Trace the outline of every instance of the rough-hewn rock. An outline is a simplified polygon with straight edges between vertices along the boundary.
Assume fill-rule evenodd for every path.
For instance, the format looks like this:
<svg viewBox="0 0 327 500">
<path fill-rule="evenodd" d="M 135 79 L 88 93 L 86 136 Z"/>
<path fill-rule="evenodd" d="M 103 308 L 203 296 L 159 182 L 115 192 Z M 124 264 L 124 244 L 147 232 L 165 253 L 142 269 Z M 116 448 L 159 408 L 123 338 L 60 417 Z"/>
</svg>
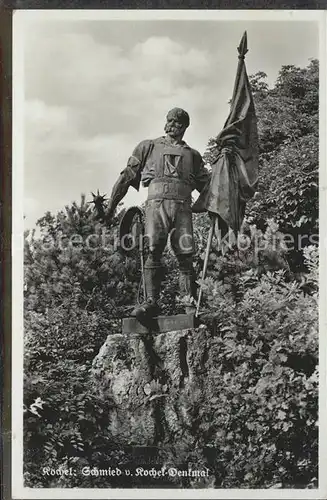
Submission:
<svg viewBox="0 0 327 500">
<path fill-rule="evenodd" d="M 164 333 L 151 337 L 143 337 L 139 335 L 109 335 L 93 363 L 92 375 L 99 389 L 105 397 L 111 398 L 114 407 L 111 414 L 110 433 L 123 442 L 140 446 L 164 443 L 186 443 L 190 446 L 195 443 L 197 420 L 197 413 L 206 392 L 206 385 L 209 333 L 203 325 L 198 328 Z"/>
</svg>

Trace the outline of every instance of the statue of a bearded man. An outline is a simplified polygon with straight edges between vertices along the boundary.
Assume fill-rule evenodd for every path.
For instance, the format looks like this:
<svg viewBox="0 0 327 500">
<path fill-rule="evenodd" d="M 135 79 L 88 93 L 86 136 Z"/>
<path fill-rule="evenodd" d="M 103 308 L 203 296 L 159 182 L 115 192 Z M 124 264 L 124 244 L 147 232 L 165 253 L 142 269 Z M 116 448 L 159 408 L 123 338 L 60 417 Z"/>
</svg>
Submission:
<svg viewBox="0 0 327 500">
<path fill-rule="evenodd" d="M 192 148 L 183 141 L 184 133 L 191 122 L 188 113 L 180 108 L 174 108 L 167 113 L 165 129 L 166 135 L 152 140 L 145 140 L 137 145 L 128 161 L 126 168 L 122 171 L 118 180 L 114 185 L 105 218 L 110 221 L 118 204 L 126 194 L 130 185 L 138 190 L 141 181 L 144 187 L 148 187 L 148 197 L 146 202 L 145 219 L 145 234 L 149 242 L 149 254 L 145 263 L 144 270 L 146 297 L 144 303 L 136 307 L 132 314 L 138 318 L 145 317 L 152 318 L 159 313 L 158 301 L 161 282 L 161 257 L 169 235 L 172 248 L 178 261 L 179 269 L 180 296 L 185 299 L 184 304 L 190 307 L 194 300 L 187 303 L 188 298 L 195 298 L 193 262 L 194 245 L 191 204 L 192 200 L 191 193 L 195 189 L 201 192 L 206 185 L 210 175 L 206 169 L 200 153 Z"/>
</svg>

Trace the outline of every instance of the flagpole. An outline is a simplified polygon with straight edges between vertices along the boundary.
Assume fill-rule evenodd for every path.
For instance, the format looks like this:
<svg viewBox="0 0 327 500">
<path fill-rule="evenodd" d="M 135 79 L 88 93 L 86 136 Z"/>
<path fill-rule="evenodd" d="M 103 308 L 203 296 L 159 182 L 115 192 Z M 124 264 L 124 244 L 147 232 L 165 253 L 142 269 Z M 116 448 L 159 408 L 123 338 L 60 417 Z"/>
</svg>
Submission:
<svg viewBox="0 0 327 500">
<path fill-rule="evenodd" d="M 238 47 L 237 46 L 238 56 L 238 62 L 236 71 L 236 75 L 234 83 L 233 92 L 231 102 L 233 102 L 236 98 L 239 82 L 239 80 L 242 68 L 244 66 L 245 62 L 245 56 L 248 51 L 247 44 L 247 33 L 246 30 L 243 34 L 242 38 Z M 224 127 L 226 127 L 233 119 L 231 113 L 230 113 L 225 123 Z"/>
<path fill-rule="evenodd" d="M 145 279 L 144 258 L 144 226 L 142 220 L 140 216 L 141 234 L 139 235 L 140 239 L 139 242 L 139 246 L 141 265 L 142 282 L 143 286 L 143 293 L 144 301 L 148 300 L 147 299 L 147 292 Z"/>
<path fill-rule="evenodd" d="M 208 238 L 205 257 L 204 264 L 202 272 L 202 276 L 201 278 L 203 281 L 206 277 L 210 251 L 214 232 L 217 217 L 215 213 L 212 216 L 211 225 Z M 196 311 L 195 316 L 198 317 L 201 300 L 203 292 L 203 283 L 201 283 L 199 293 Z"/>
</svg>

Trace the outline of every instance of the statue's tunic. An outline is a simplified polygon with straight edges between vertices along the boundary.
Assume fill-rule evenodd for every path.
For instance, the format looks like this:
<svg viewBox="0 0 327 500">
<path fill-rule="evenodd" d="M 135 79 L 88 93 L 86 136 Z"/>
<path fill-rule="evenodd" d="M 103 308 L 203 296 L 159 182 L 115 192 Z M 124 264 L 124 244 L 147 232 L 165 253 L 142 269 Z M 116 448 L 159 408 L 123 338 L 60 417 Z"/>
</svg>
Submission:
<svg viewBox="0 0 327 500">
<path fill-rule="evenodd" d="M 184 141 L 173 145 L 167 137 L 160 137 L 156 139 L 143 141 L 136 147 L 128 161 L 127 167 L 122 173 L 127 183 L 138 190 L 141 182 L 143 186 L 149 188 L 146 209 L 145 231 L 150 241 L 150 247 L 157 248 L 160 252 L 165 247 L 169 233 L 172 247 L 176 254 L 192 254 L 194 249 L 191 202 L 191 193 L 195 189 L 201 192 L 207 182 L 210 175 L 204 166 L 200 153 L 189 147 Z"/>
</svg>

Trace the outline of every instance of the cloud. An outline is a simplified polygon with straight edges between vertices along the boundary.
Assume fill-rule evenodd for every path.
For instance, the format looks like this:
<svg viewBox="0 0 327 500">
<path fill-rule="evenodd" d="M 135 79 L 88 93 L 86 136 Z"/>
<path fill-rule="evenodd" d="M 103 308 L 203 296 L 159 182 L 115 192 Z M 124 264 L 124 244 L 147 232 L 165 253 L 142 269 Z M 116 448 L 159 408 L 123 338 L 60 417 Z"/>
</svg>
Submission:
<svg viewBox="0 0 327 500">
<path fill-rule="evenodd" d="M 219 132 L 228 114 L 228 101 L 231 96 L 237 62 L 236 46 L 244 26 L 232 23 L 192 23 L 192 29 L 184 22 L 151 23 L 105 22 L 48 22 L 31 23 L 25 31 L 25 189 L 27 197 L 35 202 L 26 202 L 28 220 L 34 220 L 48 210 L 56 211 L 71 201 L 79 199 L 81 191 L 87 193 L 98 188 L 103 191 L 109 192 L 135 146 L 141 140 L 162 135 L 165 117 L 169 109 L 176 106 L 184 107 L 191 115 L 191 125 L 186 134 L 186 142 L 203 153 L 209 138 Z M 264 33 L 277 33 L 274 26 L 267 31 L 267 25 L 252 23 L 248 27 L 251 50 L 248 60 L 249 73 L 262 69 L 275 74 L 279 68 L 279 61 L 292 62 L 299 52 L 300 40 L 304 39 L 302 31 L 295 32 L 290 23 L 279 29 L 280 36 L 279 45 L 285 47 L 285 51 L 275 50 L 275 40 Z M 126 204 L 142 202 L 145 195 L 131 191 L 126 198 Z M 310 52 L 306 39 L 305 49 Z"/>
<path fill-rule="evenodd" d="M 53 32 L 43 33 L 41 44 L 36 31 L 32 31 L 27 40 L 25 52 L 26 69 L 25 142 L 25 184 L 27 192 L 39 200 L 38 206 L 27 205 L 26 210 L 58 209 L 73 199 L 79 199 L 79 192 L 88 192 L 98 187 L 109 191 L 135 146 L 142 139 L 163 134 L 164 117 L 170 107 L 185 106 L 193 115 L 207 107 L 205 74 L 211 69 L 210 53 L 177 42 L 167 37 L 151 37 L 124 50 L 117 45 L 107 45 L 96 41 L 86 33 L 64 33 L 57 37 Z"/>
<path fill-rule="evenodd" d="M 97 182 L 107 186 L 113 174 L 117 176 L 124 163 L 129 138 L 122 134 L 98 135 L 86 138 L 79 135 L 74 115 L 71 109 L 52 106 L 37 100 L 26 103 L 26 137 L 27 135 L 25 154 L 25 186 L 28 193 L 33 192 L 38 199 L 43 201 L 39 205 L 45 202 L 50 204 L 50 200 L 53 200 L 52 206 L 59 208 L 72 199 L 78 199 L 82 191 L 89 192 Z M 36 208 L 30 205 L 25 208 Z"/>
<path fill-rule="evenodd" d="M 140 69 L 140 74 L 144 77 L 148 77 L 153 74 L 172 79 L 178 77 L 184 77 L 186 81 L 190 76 L 194 83 L 205 75 L 210 69 L 211 54 L 205 50 L 199 50 L 192 47 L 188 47 L 167 37 L 156 37 L 152 36 L 145 41 L 137 44 L 131 53 L 131 58 L 136 66 Z"/>
<path fill-rule="evenodd" d="M 117 81 L 126 74 L 126 67 L 125 62 L 121 55 L 121 49 L 117 46 L 108 46 L 95 42 L 91 36 L 78 33 L 65 33 L 58 36 L 54 34 L 44 35 L 41 43 L 36 31 L 26 38 L 25 50 L 26 80 L 25 85 L 27 98 L 37 98 L 51 104 L 67 105 L 71 106 L 80 105 L 84 101 L 86 105 L 98 97 L 104 87 L 113 81 Z"/>
<path fill-rule="evenodd" d="M 53 34 L 45 37 L 41 45 L 35 33 L 26 43 L 26 95 L 28 99 L 37 99 L 51 105 L 74 108 L 80 133 L 86 135 L 110 132 L 132 132 L 150 114 L 148 109 L 149 103 L 161 112 L 160 102 L 170 96 L 178 98 L 183 91 L 189 92 L 196 89 L 198 83 L 207 78 L 211 66 L 209 52 L 185 46 L 166 37 L 151 37 L 127 51 L 117 46 L 95 42 L 91 36 L 81 33 L 65 34 L 57 37 Z M 195 90 L 194 99 L 198 98 Z"/>
</svg>

